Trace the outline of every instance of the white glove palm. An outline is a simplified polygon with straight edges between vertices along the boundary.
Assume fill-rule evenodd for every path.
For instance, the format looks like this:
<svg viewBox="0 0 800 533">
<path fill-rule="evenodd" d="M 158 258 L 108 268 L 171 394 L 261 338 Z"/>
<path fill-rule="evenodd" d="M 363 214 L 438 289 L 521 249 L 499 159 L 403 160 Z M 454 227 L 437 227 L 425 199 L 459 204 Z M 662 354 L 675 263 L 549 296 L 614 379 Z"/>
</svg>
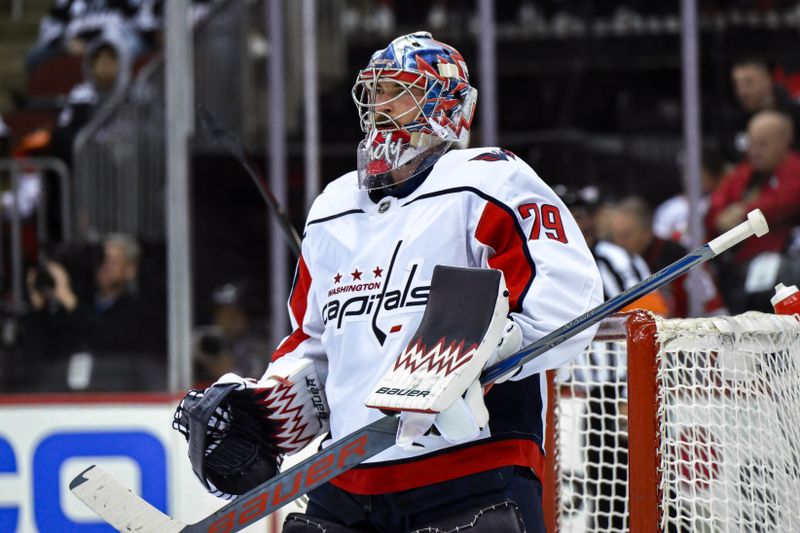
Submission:
<svg viewBox="0 0 800 533">
<path fill-rule="evenodd" d="M 496 351 L 488 360 L 485 366 L 487 368 L 506 359 L 521 349 L 523 341 L 521 329 L 512 319 L 508 319 L 504 329 Z M 520 372 L 522 368 L 517 368 L 501 376 L 494 381 L 494 384 L 501 384 Z"/>
</svg>

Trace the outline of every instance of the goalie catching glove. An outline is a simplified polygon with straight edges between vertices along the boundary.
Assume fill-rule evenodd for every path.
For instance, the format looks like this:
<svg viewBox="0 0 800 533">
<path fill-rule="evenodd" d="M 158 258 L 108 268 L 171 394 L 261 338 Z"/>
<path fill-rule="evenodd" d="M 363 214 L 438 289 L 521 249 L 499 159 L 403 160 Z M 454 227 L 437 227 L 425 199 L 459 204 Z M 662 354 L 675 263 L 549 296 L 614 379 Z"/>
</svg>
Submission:
<svg viewBox="0 0 800 533">
<path fill-rule="evenodd" d="M 434 268 L 428 302 L 420 325 L 410 343 L 380 380 L 366 400 L 366 406 L 388 411 L 401 411 L 401 419 L 397 436 L 397 445 L 408 450 L 419 445 L 416 441 L 434 426 L 448 442 L 459 443 L 474 439 L 488 423 L 489 415 L 483 399 L 483 391 L 479 379 L 482 369 L 515 353 L 523 345 L 520 328 L 509 317 L 508 293 L 501 270 L 447 267 L 441 265 Z M 513 371 L 494 382 L 504 382 L 513 375 Z"/>
<path fill-rule="evenodd" d="M 180 403 L 174 415 L 173 427 L 185 436 L 189 444 L 189 456 L 194 472 L 209 492 L 227 499 L 243 494 L 277 474 L 281 457 L 300 451 L 317 436 L 328 431 L 329 412 L 323 388 L 315 372 L 313 361 L 283 358 L 272 363 L 266 375 L 257 381 L 230 373 L 225 375 L 213 385 L 204 391 L 191 390 Z"/>
</svg>

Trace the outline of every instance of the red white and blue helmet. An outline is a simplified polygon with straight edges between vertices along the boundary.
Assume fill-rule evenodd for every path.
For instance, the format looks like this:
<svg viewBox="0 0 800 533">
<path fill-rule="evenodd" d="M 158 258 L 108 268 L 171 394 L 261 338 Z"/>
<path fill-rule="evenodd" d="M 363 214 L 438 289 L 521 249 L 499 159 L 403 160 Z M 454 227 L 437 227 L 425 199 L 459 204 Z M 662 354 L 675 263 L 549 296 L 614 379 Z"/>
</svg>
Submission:
<svg viewBox="0 0 800 533">
<path fill-rule="evenodd" d="M 359 145 L 358 152 L 359 187 L 369 190 L 396 185 L 420 173 L 434 163 L 455 141 L 463 146 L 467 143 L 477 97 L 477 90 L 469 84 L 467 67 L 461 54 L 451 46 L 433 39 L 429 32 L 418 32 L 396 38 L 386 49 L 375 51 L 366 68 L 360 71 L 352 91 L 353 98 L 358 108 L 361 127 L 366 136 Z M 377 92 L 384 81 L 397 85 L 396 95 L 390 101 L 411 95 L 415 105 L 406 112 L 394 117 L 379 109 L 388 102 L 378 100 Z"/>
</svg>

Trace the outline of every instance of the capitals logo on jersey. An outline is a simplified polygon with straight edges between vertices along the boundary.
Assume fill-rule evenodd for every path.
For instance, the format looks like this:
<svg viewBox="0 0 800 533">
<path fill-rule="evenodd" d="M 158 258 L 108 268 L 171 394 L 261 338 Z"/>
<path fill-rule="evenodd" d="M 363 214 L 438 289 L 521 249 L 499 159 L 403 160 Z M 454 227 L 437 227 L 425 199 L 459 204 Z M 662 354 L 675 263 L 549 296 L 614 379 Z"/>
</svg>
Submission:
<svg viewBox="0 0 800 533">
<path fill-rule="evenodd" d="M 407 268 L 403 269 L 408 274 L 398 283 L 390 283 L 395 269 L 394 261 L 402 241 L 399 241 L 395 249 L 389 268 L 384 269 L 380 265 L 371 270 L 371 279 L 366 275 L 367 269 L 362 270 L 356 267 L 344 269 L 349 273 L 350 280 L 346 280 L 346 276 L 338 272 L 333 278 L 333 287 L 328 290 L 328 299 L 322 309 L 322 318 L 325 325 L 331 324 L 337 334 L 342 331 L 343 324 L 347 322 L 371 319 L 373 334 L 382 346 L 388 334 L 378 326 L 379 319 L 384 317 L 389 318 L 395 314 L 426 305 L 430 288 L 430 280 L 422 280 L 419 274 L 421 263 L 412 262 Z M 401 327 L 399 323 L 391 325 L 388 333 L 399 331 Z"/>
</svg>

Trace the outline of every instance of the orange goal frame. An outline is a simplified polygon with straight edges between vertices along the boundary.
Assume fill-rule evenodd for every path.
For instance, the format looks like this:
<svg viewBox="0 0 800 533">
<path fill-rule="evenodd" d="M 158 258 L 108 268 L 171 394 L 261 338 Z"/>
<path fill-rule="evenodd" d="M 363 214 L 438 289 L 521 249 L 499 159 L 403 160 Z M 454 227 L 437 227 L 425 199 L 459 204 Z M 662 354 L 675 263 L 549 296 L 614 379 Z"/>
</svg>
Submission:
<svg viewBox="0 0 800 533">
<path fill-rule="evenodd" d="M 656 357 L 657 350 L 655 321 L 647 311 L 638 310 L 614 316 L 603 322 L 595 337 L 596 340 L 626 340 L 629 364 L 627 374 L 628 396 L 628 472 L 629 524 L 631 533 L 651 533 L 660 531 L 660 498 L 659 447 L 661 432 L 658 416 L 659 410 Z M 555 370 L 548 371 L 548 390 L 547 429 L 545 437 L 546 460 L 543 496 L 544 518 L 548 533 L 557 531 L 558 510 L 557 501 L 555 446 L 556 415 L 554 397 L 556 399 Z"/>
</svg>

